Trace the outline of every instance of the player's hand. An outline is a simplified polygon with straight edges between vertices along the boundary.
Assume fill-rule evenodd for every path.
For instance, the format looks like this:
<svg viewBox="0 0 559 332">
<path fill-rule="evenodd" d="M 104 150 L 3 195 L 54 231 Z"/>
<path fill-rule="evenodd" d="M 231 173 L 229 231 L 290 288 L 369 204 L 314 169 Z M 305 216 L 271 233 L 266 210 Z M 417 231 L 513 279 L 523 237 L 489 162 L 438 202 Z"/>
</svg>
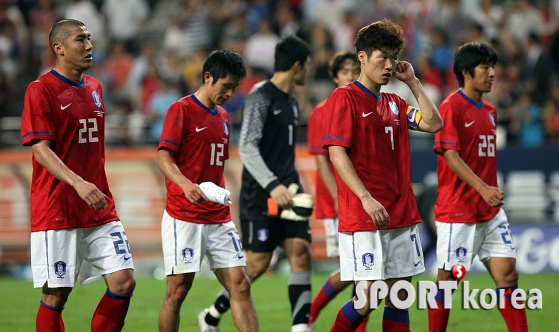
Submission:
<svg viewBox="0 0 559 332">
<path fill-rule="evenodd" d="M 365 211 L 371 218 L 376 227 L 383 230 L 390 224 L 390 218 L 387 212 L 383 206 L 369 194 L 365 198 L 361 200 L 363 207 Z"/>
<path fill-rule="evenodd" d="M 187 198 L 190 203 L 195 204 L 199 204 L 197 203 L 208 201 L 207 197 L 199 186 L 198 184 L 189 182 L 189 183 L 183 185 L 182 188 L 186 198 Z"/>
<path fill-rule="evenodd" d="M 287 187 L 282 184 L 281 184 L 277 186 L 270 192 L 270 195 L 275 201 L 278 206 L 285 210 L 290 210 L 293 206 L 293 202 L 292 197 L 289 192 L 288 193 Z"/>
<path fill-rule="evenodd" d="M 405 61 L 398 61 L 394 67 L 393 72 L 393 76 L 394 76 L 398 79 L 403 82 L 406 82 L 412 80 L 416 78 L 415 75 L 414 70 L 412 66 L 409 62 Z"/>
<path fill-rule="evenodd" d="M 504 194 L 502 190 L 496 187 L 490 186 L 485 186 L 480 189 L 479 193 L 481 194 L 483 198 L 490 206 L 495 207 L 504 205 Z"/>
<path fill-rule="evenodd" d="M 82 181 L 78 181 L 74 184 L 74 188 L 78 194 L 88 205 L 91 209 L 95 210 L 100 211 L 106 208 L 108 204 L 105 198 L 105 194 L 100 190 L 93 184 L 84 180 L 80 180 Z"/>
</svg>

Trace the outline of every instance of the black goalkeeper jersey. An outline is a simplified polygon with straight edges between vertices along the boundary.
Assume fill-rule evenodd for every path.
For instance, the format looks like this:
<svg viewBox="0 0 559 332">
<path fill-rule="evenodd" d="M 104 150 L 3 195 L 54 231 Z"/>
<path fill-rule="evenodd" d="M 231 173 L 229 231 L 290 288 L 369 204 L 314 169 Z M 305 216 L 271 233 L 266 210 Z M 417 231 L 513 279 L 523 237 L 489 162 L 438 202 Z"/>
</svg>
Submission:
<svg viewBox="0 0 559 332">
<path fill-rule="evenodd" d="M 270 191 L 280 184 L 287 186 L 292 183 L 296 183 L 301 187 L 298 174 L 295 168 L 295 147 L 299 117 L 299 106 L 293 94 L 286 94 L 267 79 L 255 85 L 246 98 L 243 110 L 243 116 L 239 146 L 240 155 L 243 163 L 242 184 L 240 196 L 240 220 L 260 220 L 267 215 L 267 201 Z"/>
</svg>

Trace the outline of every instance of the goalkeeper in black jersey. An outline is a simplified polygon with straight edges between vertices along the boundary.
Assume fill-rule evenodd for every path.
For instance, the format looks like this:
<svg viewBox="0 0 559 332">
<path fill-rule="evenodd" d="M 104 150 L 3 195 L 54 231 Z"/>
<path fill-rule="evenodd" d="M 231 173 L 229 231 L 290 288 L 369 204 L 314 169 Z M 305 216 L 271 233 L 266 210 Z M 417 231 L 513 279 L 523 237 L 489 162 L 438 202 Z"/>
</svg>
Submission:
<svg viewBox="0 0 559 332">
<path fill-rule="evenodd" d="M 242 244 L 246 254 L 248 276 L 253 281 L 263 274 L 269 267 L 274 249 L 279 245 L 283 248 L 291 266 L 288 288 L 292 311 L 292 332 L 305 332 L 309 330 L 307 325 L 311 300 L 311 259 L 310 246 L 311 236 L 308 218 L 312 211 L 312 197 L 303 193 L 298 174 L 295 168 L 295 146 L 300 112 L 298 104 L 293 94 L 294 87 L 305 85 L 310 62 L 311 50 L 309 44 L 294 36 L 283 38 L 276 46 L 275 55 L 274 74 L 272 78 L 256 84 L 247 96 L 243 110 L 243 117 L 239 147 L 240 154 L 244 167 L 242 175 L 242 186 L 240 196 L 240 213 L 242 233 Z M 198 321 L 201 331 L 218 331 L 217 325 L 221 316 L 229 307 L 229 296 L 223 289 L 212 306 L 199 314 Z"/>
</svg>

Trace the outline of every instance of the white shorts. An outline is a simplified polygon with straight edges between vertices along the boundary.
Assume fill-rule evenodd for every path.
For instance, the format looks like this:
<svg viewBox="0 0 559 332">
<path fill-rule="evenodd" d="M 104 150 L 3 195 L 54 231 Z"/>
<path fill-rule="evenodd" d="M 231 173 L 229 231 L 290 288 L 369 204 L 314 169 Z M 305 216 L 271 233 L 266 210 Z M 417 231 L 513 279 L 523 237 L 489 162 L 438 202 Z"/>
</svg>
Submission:
<svg viewBox="0 0 559 332">
<path fill-rule="evenodd" d="M 164 258 L 165 271 L 167 275 L 199 272 L 203 257 L 207 257 L 210 268 L 215 271 L 216 269 L 240 266 L 246 266 L 245 258 L 238 231 L 232 221 L 226 223 L 216 224 L 200 224 L 179 220 L 171 217 L 165 210 L 162 221 L 162 243 Z"/>
<path fill-rule="evenodd" d="M 437 254 L 438 268 L 444 270 L 450 271 L 455 264 L 462 264 L 468 271 L 476 255 L 482 263 L 492 257 L 516 258 L 516 253 L 507 218 L 505 213 L 502 208 L 498 214 L 488 221 L 483 223 L 450 223 L 436 222 L 437 232 Z"/>
<path fill-rule="evenodd" d="M 367 231 L 350 233 L 340 233 L 339 241 L 340 251 L 340 258 L 341 280 L 347 281 L 352 280 L 356 281 L 367 280 L 382 280 L 407 277 L 419 274 L 425 271 L 423 253 L 417 225 L 408 227 L 386 230 Z"/>
<path fill-rule="evenodd" d="M 103 276 L 121 270 L 134 268 L 129 245 L 124 229 L 120 221 L 115 221 L 96 227 L 59 230 L 52 230 L 35 232 L 31 232 L 31 263 L 34 287 L 41 288 L 48 281 L 48 288 L 69 287 L 74 287 L 78 277 L 81 284 L 86 284 L 98 280 Z"/>
</svg>

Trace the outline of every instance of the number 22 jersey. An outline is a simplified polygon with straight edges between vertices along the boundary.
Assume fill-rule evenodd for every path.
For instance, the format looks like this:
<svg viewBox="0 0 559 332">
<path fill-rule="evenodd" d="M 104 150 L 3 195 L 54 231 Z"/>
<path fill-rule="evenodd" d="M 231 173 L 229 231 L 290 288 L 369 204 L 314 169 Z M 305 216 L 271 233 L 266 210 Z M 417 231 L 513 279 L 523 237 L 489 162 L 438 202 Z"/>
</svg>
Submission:
<svg viewBox="0 0 559 332">
<path fill-rule="evenodd" d="M 31 189 L 31 231 L 37 231 L 92 227 L 118 220 L 112 195 L 110 191 L 104 167 L 105 163 L 104 137 L 105 125 L 105 111 L 101 86 L 95 78 L 84 74 L 82 81 L 78 83 L 72 82 L 52 69 L 40 77 L 29 85 L 26 91 L 21 127 L 21 132 L 23 145 L 31 145 L 34 140 L 51 140 L 50 148 L 67 167 L 86 181 L 91 182 L 104 193 L 108 207 L 101 211 L 92 210 L 71 186 L 57 179 L 32 157 L 33 171 Z"/>
<path fill-rule="evenodd" d="M 459 89 L 441 103 L 439 110 L 444 123 L 443 129 L 435 134 L 434 150 L 437 154 L 438 180 L 438 197 L 435 207 L 435 220 L 443 222 L 477 223 L 489 220 L 499 212 L 500 207 L 490 207 L 476 190 L 465 183 L 449 168 L 444 156 L 445 150 L 457 150 L 461 159 L 465 162 L 472 171 L 488 185 L 497 187 L 496 131 L 497 115 L 495 107 L 486 101 L 477 104 Z"/>
<path fill-rule="evenodd" d="M 209 181 L 225 189 L 224 170 L 225 160 L 229 158 L 229 123 L 227 111 L 218 105 L 212 110 L 204 106 L 193 94 L 180 99 L 169 108 L 164 123 L 159 145 L 159 149 L 165 148 L 174 152 L 173 158 L 181 173 L 192 182 L 198 184 Z M 229 206 L 212 202 L 204 202 L 197 204 L 193 204 L 188 201 L 182 189 L 168 179 L 165 179 L 167 190 L 166 212 L 174 218 L 185 221 L 203 224 L 216 224 L 231 221 Z"/>
</svg>

